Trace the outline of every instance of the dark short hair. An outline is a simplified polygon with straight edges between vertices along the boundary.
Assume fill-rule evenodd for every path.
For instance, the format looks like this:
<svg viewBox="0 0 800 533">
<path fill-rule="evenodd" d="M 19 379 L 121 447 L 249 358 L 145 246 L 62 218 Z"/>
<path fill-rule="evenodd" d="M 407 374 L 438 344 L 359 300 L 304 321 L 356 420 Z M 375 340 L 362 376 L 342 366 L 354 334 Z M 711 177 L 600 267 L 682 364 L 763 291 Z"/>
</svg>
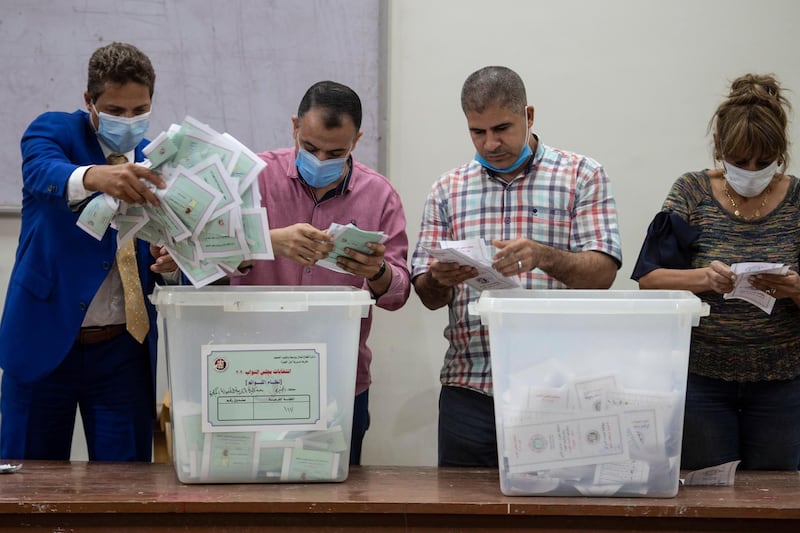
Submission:
<svg viewBox="0 0 800 533">
<path fill-rule="evenodd" d="M 524 83 L 517 73 L 507 67 L 499 66 L 487 66 L 472 73 L 464 82 L 461 94 L 461 105 L 464 112 L 473 111 L 481 114 L 487 107 L 495 105 L 522 113 L 523 108 L 527 103 L 526 93 Z"/>
<path fill-rule="evenodd" d="M 349 116 L 354 124 L 357 131 L 360 130 L 362 118 L 362 108 L 359 96 L 350 88 L 342 84 L 331 81 L 320 81 L 311 86 L 306 92 L 300 103 L 297 114 L 300 120 L 311 108 L 318 109 L 324 111 L 323 121 L 326 128 L 331 129 L 343 126 L 342 116 Z"/>
<path fill-rule="evenodd" d="M 154 91 L 155 73 L 149 58 L 135 46 L 126 43 L 115 42 L 95 50 L 89 61 L 87 91 L 92 101 L 96 101 L 106 88 L 106 83 L 110 83 L 123 85 L 129 82 L 133 82 L 148 86 L 151 98 Z"/>
</svg>

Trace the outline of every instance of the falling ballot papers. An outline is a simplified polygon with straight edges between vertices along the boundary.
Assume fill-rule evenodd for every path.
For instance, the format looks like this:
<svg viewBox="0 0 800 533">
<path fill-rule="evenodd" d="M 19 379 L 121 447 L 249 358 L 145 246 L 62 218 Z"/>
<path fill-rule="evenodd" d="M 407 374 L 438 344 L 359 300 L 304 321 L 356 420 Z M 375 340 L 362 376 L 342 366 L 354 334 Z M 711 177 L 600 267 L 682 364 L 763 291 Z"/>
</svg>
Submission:
<svg viewBox="0 0 800 533">
<path fill-rule="evenodd" d="M 192 284 L 199 288 L 228 275 L 244 260 L 259 259 L 274 260 L 266 209 L 262 207 L 257 176 L 267 164 L 230 134 L 218 132 L 188 116 L 180 125 L 173 124 L 167 131 L 161 133 L 143 149 L 146 159 L 142 164 L 160 175 L 166 183 L 166 189 L 150 188 L 160 199 L 160 206 L 128 204 L 105 194 L 97 195 L 85 206 L 76 224 L 100 241 L 109 227 L 117 230 L 118 246 L 131 238 L 139 238 L 158 246 L 164 246 Z"/>
</svg>

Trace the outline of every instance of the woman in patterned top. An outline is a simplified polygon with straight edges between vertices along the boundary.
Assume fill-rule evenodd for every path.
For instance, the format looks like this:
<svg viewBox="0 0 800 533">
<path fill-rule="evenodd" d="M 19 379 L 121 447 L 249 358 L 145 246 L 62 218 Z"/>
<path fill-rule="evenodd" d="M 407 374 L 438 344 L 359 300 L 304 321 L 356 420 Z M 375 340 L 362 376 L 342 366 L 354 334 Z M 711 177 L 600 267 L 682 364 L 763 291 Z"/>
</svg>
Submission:
<svg viewBox="0 0 800 533">
<path fill-rule="evenodd" d="M 692 331 L 681 466 L 686 469 L 697 469 L 740 459 L 742 469 L 797 470 L 800 459 L 800 293 L 798 262 L 800 255 L 800 180 L 785 173 L 788 160 L 787 110 L 791 108 L 774 76 L 748 74 L 735 79 L 726 100 L 717 109 L 708 128 L 713 132 L 715 169 L 687 173 L 678 178 L 650 228 L 632 276 L 642 289 L 689 289 L 710 305 L 712 313 Z M 785 274 L 764 274 L 751 277 L 752 288 L 765 293 L 760 300 L 775 303 L 770 313 L 740 298 L 726 299 L 723 295 L 732 291 L 737 279 L 731 265 L 744 262 L 780 263 L 789 267 Z"/>
</svg>

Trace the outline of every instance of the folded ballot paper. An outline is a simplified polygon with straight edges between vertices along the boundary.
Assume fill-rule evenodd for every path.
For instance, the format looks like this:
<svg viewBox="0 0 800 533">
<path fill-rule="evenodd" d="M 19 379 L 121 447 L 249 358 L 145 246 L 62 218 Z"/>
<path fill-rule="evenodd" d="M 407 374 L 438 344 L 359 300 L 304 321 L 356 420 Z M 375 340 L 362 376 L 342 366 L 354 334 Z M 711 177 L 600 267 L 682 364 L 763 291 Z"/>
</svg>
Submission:
<svg viewBox="0 0 800 533">
<path fill-rule="evenodd" d="M 467 239 L 469 240 L 441 241 L 439 248 L 424 248 L 428 254 L 441 262 L 457 263 L 460 265 L 473 267 L 478 271 L 478 275 L 465 281 L 467 285 L 479 291 L 516 288 L 521 286 L 518 276 L 505 277 L 492 267 L 491 254 L 482 239 Z"/>
<path fill-rule="evenodd" d="M 754 288 L 751 284 L 751 278 L 756 275 L 763 274 L 774 274 L 785 275 L 788 271 L 789 266 L 777 263 L 753 262 L 744 262 L 731 264 L 731 270 L 736 275 L 736 279 L 733 290 L 731 292 L 724 294 L 723 298 L 727 300 L 737 298 L 749 302 L 762 310 L 768 314 L 771 314 L 776 299 L 772 296 L 761 290 Z"/>
<path fill-rule="evenodd" d="M 104 194 L 94 197 L 81 212 L 77 225 L 100 241 L 109 226 L 118 230 L 118 244 L 124 243 L 127 239 L 137 237 L 158 246 L 164 246 L 193 285 L 202 287 L 233 272 L 242 261 L 252 259 L 273 259 L 267 213 L 262 205 L 256 177 L 267 164 L 230 134 L 217 132 L 207 125 L 187 116 L 180 125 L 174 124 L 144 148 L 146 160 L 143 164 L 161 176 L 167 184 L 165 189 L 151 188 L 161 201 L 161 206 L 131 205 Z"/>
</svg>

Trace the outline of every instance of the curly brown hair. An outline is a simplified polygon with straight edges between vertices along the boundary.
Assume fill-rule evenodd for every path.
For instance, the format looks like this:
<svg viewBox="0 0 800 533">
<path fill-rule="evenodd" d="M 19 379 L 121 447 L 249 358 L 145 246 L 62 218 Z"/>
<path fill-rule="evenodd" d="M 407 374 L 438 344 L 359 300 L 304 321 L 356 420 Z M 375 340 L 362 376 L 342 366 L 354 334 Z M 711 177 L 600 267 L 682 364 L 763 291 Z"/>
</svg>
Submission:
<svg viewBox="0 0 800 533">
<path fill-rule="evenodd" d="M 96 101 L 106 88 L 106 83 L 121 84 L 133 82 L 148 86 L 151 98 L 154 91 L 155 73 L 149 58 L 135 46 L 126 43 L 114 42 L 96 50 L 89 59 L 87 91 L 92 101 Z"/>
</svg>

